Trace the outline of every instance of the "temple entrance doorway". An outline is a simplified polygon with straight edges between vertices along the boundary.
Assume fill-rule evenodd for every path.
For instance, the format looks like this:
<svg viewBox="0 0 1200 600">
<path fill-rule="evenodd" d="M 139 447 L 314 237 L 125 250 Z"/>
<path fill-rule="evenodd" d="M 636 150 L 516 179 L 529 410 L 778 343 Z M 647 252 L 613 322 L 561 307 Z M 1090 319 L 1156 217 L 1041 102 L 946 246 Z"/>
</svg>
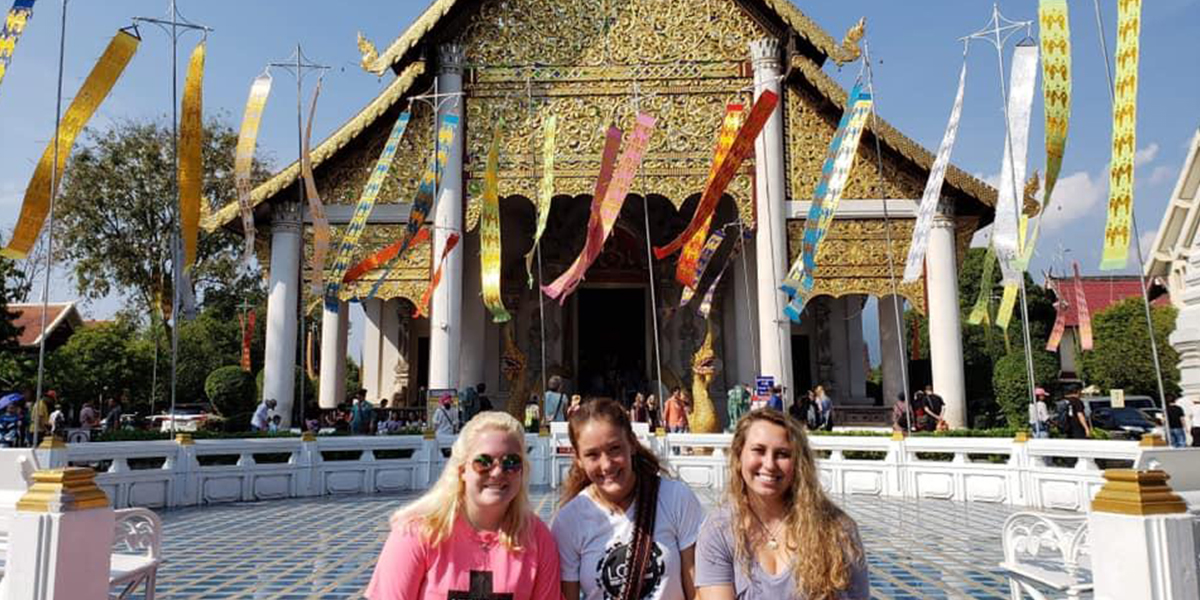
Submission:
<svg viewBox="0 0 1200 600">
<path fill-rule="evenodd" d="M 600 286 L 579 289 L 575 301 L 577 330 L 576 371 L 579 375 L 578 389 L 586 395 L 613 398 L 627 403 L 631 395 L 641 388 L 646 378 L 646 339 L 647 289 L 643 286 Z"/>
</svg>

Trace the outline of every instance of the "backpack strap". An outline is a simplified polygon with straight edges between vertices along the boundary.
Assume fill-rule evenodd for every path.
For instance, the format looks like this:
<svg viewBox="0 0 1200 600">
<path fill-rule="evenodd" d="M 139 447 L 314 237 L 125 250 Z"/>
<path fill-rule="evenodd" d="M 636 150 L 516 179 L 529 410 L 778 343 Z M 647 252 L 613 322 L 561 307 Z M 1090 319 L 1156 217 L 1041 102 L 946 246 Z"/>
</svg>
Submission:
<svg viewBox="0 0 1200 600">
<path fill-rule="evenodd" d="M 653 536 L 657 507 L 657 499 L 661 480 L 657 473 L 649 476 L 639 475 L 635 512 L 635 524 L 626 570 L 627 575 L 625 585 L 618 600 L 637 600 L 641 598 L 645 574 L 652 556 L 654 544 Z"/>
</svg>

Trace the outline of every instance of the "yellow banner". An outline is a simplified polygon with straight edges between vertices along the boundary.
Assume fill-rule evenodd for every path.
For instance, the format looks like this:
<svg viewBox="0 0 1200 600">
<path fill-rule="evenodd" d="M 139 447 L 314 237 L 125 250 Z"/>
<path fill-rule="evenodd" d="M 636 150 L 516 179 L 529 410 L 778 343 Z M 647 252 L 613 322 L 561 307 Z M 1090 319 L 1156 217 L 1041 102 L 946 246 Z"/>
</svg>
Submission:
<svg viewBox="0 0 1200 600">
<path fill-rule="evenodd" d="M 62 171 L 75 140 L 92 115 L 109 93 L 136 51 L 140 42 L 139 38 L 120 30 L 111 41 L 74 98 L 60 123 L 57 138 L 57 164 L 55 164 L 55 140 L 49 143 L 38 164 L 26 190 L 20 215 L 10 243 L 0 254 L 9 258 L 20 259 L 25 257 L 36 241 L 48 212 L 50 199 L 57 191 Z"/>
<path fill-rule="evenodd" d="M 1112 153 L 1110 172 L 1108 214 L 1104 240 L 1104 248 L 1100 270 L 1117 270 L 1126 266 L 1131 235 L 1134 183 L 1134 163 L 1136 148 L 1136 104 L 1137 96 L 1141 0 L 1119 0 L 1116 60 L 1115 98 L 1113 108 Z"/>
<path fill-rule="evenodd" d="M 690 297 L 699 283 L 699 273 L 697 273 L 697 266 L 711 226 L 713 216 L 711 213 L 696 232 L 685 244 L 676 268 L 676 279 L 684 288 L 684 295 Z M 744 106 L 739 104 L 728 104 L 718 137 L 718 141 L 714 151 L 714 157 L 706 185 L 715 177 L 721 163 L 729 154 L 741 123 Z"/>
<path fill-rule="evenodd" d="M 269 73 L 265 72 L 254 80 L 245 108 L 236 147 L 234 173 L 236 190 L 244 234 L 243 260 L 248 263 L 254 255 L 254 247 L 255 229 L 250 196 L 252 191 L 251 172 L 259 128 L 263 110 L 271 89 L 272 79 Z"/>
<path fill-rule="evenodd" d="M 3 26 L 0 30 L 0 82 L 2 82 L 13 55 L 17 41 L 24 30 L 28 20 L 32 15 L 32 8 L 35 0 L 16 0 L 7 14 Z"/>
<path fill-rule="evenodd" d="M 1001 303 L 997 312 L 996 325 L 1005 331 L 1007 336 L 1007 329 L 1013 314 L 1018 291 L 1018 285 L 1014 284 L 1004 285 Z M 1021 276 L 1025 276 L 1022 272 Z"/>
<path fill-rule="evenodd" d="M 526 261 L 528 277 L 528 286 L 533 287 L 532 263 L 540 241 L 547 224 L 554 188 L 554 174 L 555 152 L 557 129 L 557 115 L 550 115 L 544 125 L 543 168 L 543 175 L 539 191 L 537 215 L 537 225 L 534 238 L 534 243 L 526 257 Z"/>
<path fill-rule="evenodd" d="M 501 293 L 501 258 L 502 252 L 500 218 L 498 195 L 498 174 L 499 152 L 503 124 L 497 122 L 487 157 L 480 220 L 482 294 L 484 303 L 493 316 L 493 322 L 500 323 L 509 321 L 511 317 L 504 305 Z"/>
<path fill-rule="evenodd" d="M 331 244 L 331 230 L 314 178 L 311 162 L 311 136 L 316 107 L 323 81 L 319 78 L 314 90 L 302 145 L 301 160 L 301 168 L 309 207 L 313 224 L 313 250 L 310 267 L 312 275 L 313 289 L 314 294 L 321 294 L 324 284 L 324 269 L 325 259 Z"/>
<path fill-rule="evenodd" d="M 184 268 L 189 268 L 196 262 L 203 174 L 202 148 L 203 140 L 202 103 L 202 85 L 205 55 L 205 45 L 202 41 L 194 50 L 191 56 L 185 82 L 180 121 L 178 155 L 179 208 L 184 252 Z"/>
</svg>

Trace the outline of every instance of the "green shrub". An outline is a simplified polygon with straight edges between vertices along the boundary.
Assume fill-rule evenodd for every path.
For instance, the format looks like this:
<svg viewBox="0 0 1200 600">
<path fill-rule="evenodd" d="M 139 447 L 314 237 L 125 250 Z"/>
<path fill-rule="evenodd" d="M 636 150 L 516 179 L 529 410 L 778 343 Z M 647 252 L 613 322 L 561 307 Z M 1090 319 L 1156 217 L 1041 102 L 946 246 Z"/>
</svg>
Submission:
<svg viewBox="0 0 1200 600">
<path fill-rule="evenodd" d="M 255 385 L 254 378 L 239 366 L 232 365 L 217 368 L 211 372 L 205 380 L 204 387 L 206 396 L 219 413 L 226 416 L 232 416 L 254 410 L 255 403 Z"/>
<path fill-rule="evenodd" d="M 996 362 L 992 380 L 995 397 L 1009 426 L 1013 428 L 1025 428 L 1028 422 L 1028 406 L 1030 401 L 1026 360 L 1022 347 L 1014 345 L 1013 350 Z M 1059 363 L 1055 356 L 1036 347 L 1032 353 L 1036 385 L 1050 389 L 1051 383 L 1057 380 L 1059 372 Z"/>
<path fill-rule="evenodd" d="M 1140 296 L 1119 302 L 1098 313 L 1093 319 L 1094 349 L 1081 354 L 1085 381 L 1106 392 L 1112 389 L 1123 389 L 1126 394 L 1148 395 L 1157 399 L 1159 395 L 1146 323 L 1143 301 Z M 1152 308 L 1152 317 L 1166 394 L 1179 394 L 1178 353 L 1167 341 L 1174 328 L 1177 311 L 1170 306 Z"/>
</svg>

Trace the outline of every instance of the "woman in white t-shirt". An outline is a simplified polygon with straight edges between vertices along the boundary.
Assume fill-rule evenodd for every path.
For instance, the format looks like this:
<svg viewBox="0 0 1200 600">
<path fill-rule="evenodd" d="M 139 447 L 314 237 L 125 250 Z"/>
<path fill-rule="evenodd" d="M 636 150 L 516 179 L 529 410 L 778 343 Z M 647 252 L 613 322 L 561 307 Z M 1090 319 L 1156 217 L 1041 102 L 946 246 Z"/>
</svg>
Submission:
<svg viewBox="0 0 1200 600">
<path fill-rule="evenodd" d="M 656 455 L 639 443 L 632 430 L 626 409 L 610 399 L 587 401 L 570 417 L 568 429 L 575 459 L 563 487 L 562 503 L 552 527 L 562 565 L 562 589 L 565 600 L 595 600 L 693 600 L 694 594 L 695 544 L 705 515 L 700 503 L 687 484 L 663 476 L 666 472 Z"/>
</svg>

